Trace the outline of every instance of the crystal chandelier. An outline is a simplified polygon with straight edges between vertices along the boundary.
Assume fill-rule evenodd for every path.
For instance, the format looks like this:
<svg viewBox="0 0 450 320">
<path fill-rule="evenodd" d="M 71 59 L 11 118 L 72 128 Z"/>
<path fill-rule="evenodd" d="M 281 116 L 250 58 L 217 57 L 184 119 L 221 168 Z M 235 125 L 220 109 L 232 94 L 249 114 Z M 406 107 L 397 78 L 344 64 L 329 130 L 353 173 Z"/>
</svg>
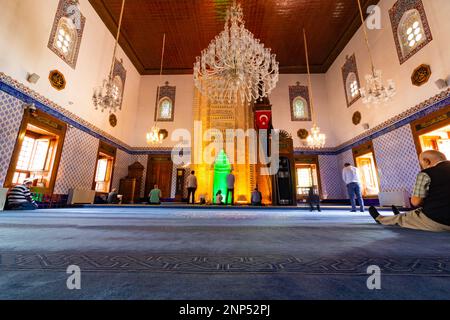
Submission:
<svg viewBox="0 0 450 320">
<path fill-rule="evenodd" d="M 221 103 L 236 103 L 239 98 L 241 102 L 250 102 L 267 97 L 277 84 L 279 76 L 279 66 L 275 54 L 271 54 L 271 49 L 264 48 L 263 44 L 249 31 L 245 27 L 242 7 L 234 0 L 232 6 L 227 10 L 225 28 L 209 45 L 207 49 L 202 51 L 201 57 L 197 57 L 194 67 L 194 83 L 201 93 L 213 101 Z"/>
<path fill-rule="evenodd" d="M 165 136 L 161 129 L 158 127 L 157 122 L 157 116 L 154 124 L 150 131 L 147 133 L 146 138 L 148 144 L 161 144 L 165 138 Z M 163 68 L 164 59 L 165 47 L 165 42 L 166 36 L 164 33 L 163 39 L 160 70 L 159 79 L 159 83 L 161 84 Z M 158 105 L 158 101 L 160 94 L 160 85 L 158 85 L 156 98 L 157 102 L 156 102 Z"/>
<path fill-rule="evenodd" d="M 324 147 L 326 140 L 326 135 L 320 132 L 320 128 L 316 125 L 315 119 L 313 99 L 312 83 L 311 78 L 309 59 L 308 48 L 306 33 L 305 29 L 303 29 L 304 42 L 306 59 L 307 65 L 308 80 L 309 88 L 308 92 L 309 92 L 310 107 L 311 111 L 311 119 L 313 122 L 313 127 L 312 127 L 309 135 L 306 140 L 308 147 L 315 149 L 316 148 L 320 148 Z"/>
<path fill-rule="evenodd" d="M 362 100 L 363 103 L 369 105 L 373 104 L 376 105 L 390 101 L 396 93 L 396 89 L 395 84 L 393 80 L 388 80 L 386 85 L 383 84 L 382 75 L 382 70 L 376 70 L 374 64 L 372 55 L 368 39 L 368 36 L 364 18 L 360 0 L 358 0 L 358 5 L 364 33 L 366 45 L 368 50 L 371 66 L 371 74 L 365 75 L 366 83 L 366 87 L 360 89 Z"/>
<path fill-rule="evenodd" d="M 110 72 L 108 78 L 103 80 L 102 86 L 95 89 L 93 96 L 93 103 L 95 107 L 95 111 L 99 109 L 103 112 L 108 109 L 110 113 L 116 112 L 118 108 L 120 111 L 121 109 L 123 93 L 115 82 L 114 75 L 114 71 L 116 60 L 116 56 L 122 23 L 124 8 L 125 4 L 125 0 L 123 0 L 122 5 L 118 27 L 113 56 L 112 63 L 110 68 Z"/>
<path fill-rule="evenodd" d="M 147 133 L 146 138 L 148 144 L 161 144 L 165 138 L 164 133 L 162 133 L 160 128 L 155 124 L 151 129 L 150 132 Z"/>
</svg>

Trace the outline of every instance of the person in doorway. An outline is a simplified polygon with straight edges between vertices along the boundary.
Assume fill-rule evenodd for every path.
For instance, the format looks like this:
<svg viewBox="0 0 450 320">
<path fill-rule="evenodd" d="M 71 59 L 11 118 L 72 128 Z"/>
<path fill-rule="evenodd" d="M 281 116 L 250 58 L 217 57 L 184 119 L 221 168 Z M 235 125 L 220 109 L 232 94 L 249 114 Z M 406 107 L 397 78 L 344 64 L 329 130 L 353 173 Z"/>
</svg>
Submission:
<svg viewBox="0 0 450 320">
<path fill-rule="evenodd" d="M 152 205 L 160 205 L 161 203 L 160 199 L 162 198 L 162 193 L 157 184 L 155 184 L 149 195 L 149 203 Z"/>
<path fill-rule="evenodd" d="M 251 202 L 252 206 L 262 206 L 262 195 L 260 191 L 258 190 L 258 186 L 256 186 L 256 187 L 251 194 Z"/>
<path fill-rule="evenodd" d="M 351 163 L 346 163 L 342 173 L 342 177 L 346 185 L 352 208 L 351 212 L 356 212 L 355 196 L 358 201 L 360 207 L 360 211 L 363 212 L 365 211 L 364 205 L 364 201 L 362 197 L 361 186 L 361 180 L 359 174 L 358 169 L 350 164 Z"/>
<path fill-rule="evenodd" d="M 314 207 L 316 207 L 318 212 L 321 212 L 320 201 L 320 197 L 316 192 L 314 187 L 310 187 L 309 190 L 308 194 L 308 198 L 307 200 L 310 206 L 310 211 L 312 212 L 314 211 Z"/>
<path fill-rule="evenodd" d="M 197 179 L 195 175 L 195 171 L 191 171 L 191 174 L 188 176 L 187 181 L 188 199 L 188 204 L 195 204 L 195 193 L 197 189 Z"/>
<path fill-rule="evenodd" d="M 32 180 L 25 179 L 22 185 L 18 185 L 12 188 L 9 192 L 7 196 L 7 210 L 34 210 L 38 208 L 38 206 L 32 198 L 30 189 L 32 185 Z"/>
<path fill-rule="evenodd" d="M 393 206 L 394 216 L 381 216 L 375 207 L 370 207 L 369 211 L 371 215 L 378 224 L 387 225 L 397 225 L 404 228 L 437 232 L 450 231 L 450 162 L 443 153 L 433 150 L 429 150 L 422 153 L 419 158 L 420 164 L 423 169 L 418 175 L 416 181 L 411 200 L 412 205 L 419 208 L 412 211 L 404 213 L 400 213 L 396 207 Z"/>
<path fill-rule="evenodd" d="M 228 204 L 229 195 L 231 194 L 231 205 L 234 205 L 234 191 L 235 181 L 235 177 L 231 170 L 229 174 L 228 174 L 226 178 L 227 188 L 226 198 L 225 202 Z"/>
<path fill-rule="evenodd" d="M 223 201 L 223 197 L 222 192 L 223 191 L 219 190 L 218 191 L 216 194 L 216 199 L 215 203 L 218 205 L 222 205 L 224 204 Z"/>
</svg>

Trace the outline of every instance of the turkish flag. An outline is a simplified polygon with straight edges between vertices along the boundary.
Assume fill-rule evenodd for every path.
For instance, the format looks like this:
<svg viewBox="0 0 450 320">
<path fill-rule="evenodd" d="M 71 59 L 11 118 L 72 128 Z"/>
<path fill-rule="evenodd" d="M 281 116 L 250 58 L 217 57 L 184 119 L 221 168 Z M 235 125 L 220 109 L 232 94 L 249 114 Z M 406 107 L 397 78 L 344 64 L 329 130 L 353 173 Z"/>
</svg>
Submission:
<svg viewBox="0 0 450 320">
<path fill-rule="evenodd" d="M 271 120 L 271 116 L 272 112 L 270 111 L 265 110 L 263 111 L 255 111 L 255 123 L 257 128 L 261 130 L 268 129 L 269 129 L 270 124 Z"/>
</svg>

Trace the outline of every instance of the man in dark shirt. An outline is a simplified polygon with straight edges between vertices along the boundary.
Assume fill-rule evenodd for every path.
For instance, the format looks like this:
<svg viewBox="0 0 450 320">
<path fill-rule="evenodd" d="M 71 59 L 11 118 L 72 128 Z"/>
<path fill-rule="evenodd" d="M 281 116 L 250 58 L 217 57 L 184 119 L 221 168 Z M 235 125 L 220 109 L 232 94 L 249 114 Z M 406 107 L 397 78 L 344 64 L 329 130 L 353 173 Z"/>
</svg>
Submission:
<svg viewBox="0 0 450 320">
<path fill-rule="evenodd" d="M 12 210 L 34 210 L 38 208 L 37 204 L 35 202 L 32 198 L 31 194 L 30 189 L 32 185 L 32 180 L 25 180 L 22 185 L 18 185 L 12 188 L 9 192 L 7 197 L 8 205 L 7 209 Z"/>
<path fill-rule="evenodd" d="M 118 195 L 117 189 L 114 188 L 108 195 L 107 202 L 109 204 L 119 204 L 120 201 Z"/>
<path fill-rule="evenodd" d="M 395 216 L 381 216 L 374 207 L 369 208 L 370 213 L 377 223 L 385 225 L 398 225 L 405 228 L 438 232 L 446 231 L 450 231 L 450 162 L 443 153 L 433 150 L 422 152 L 419 159 L 423 170 L 417 177 L 411 201 L 412 205 L 420 208 L 403 214 L 394 209 Z"/>
</svg>

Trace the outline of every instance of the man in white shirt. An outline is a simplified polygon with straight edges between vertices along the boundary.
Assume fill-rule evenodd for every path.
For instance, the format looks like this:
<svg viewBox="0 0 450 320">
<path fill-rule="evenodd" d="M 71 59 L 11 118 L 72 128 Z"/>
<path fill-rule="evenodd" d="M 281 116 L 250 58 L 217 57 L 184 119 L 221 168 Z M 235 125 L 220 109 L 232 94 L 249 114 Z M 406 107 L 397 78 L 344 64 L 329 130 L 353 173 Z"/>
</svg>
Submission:
<svg viewBox="0 0 450 320">
<path fill-rule="evenodd" d="M 346 185 L 352 208 L 351 212 L 356 212 L 355 195 L 360 205 L 360 211 L 364 213 L 364 201 L 362 197 L 361 188 L 361 180 L 359 176 L 358 168 L 352 166 L 348 163 L 346 163 L 342 173 L 342 177 Z"/>
<path fill-rule="evenodd" d="M 227 176 L 226 178 L 227 186 L 227 191 L 225 203 L 228 204 L 229 193 L 230 194 L 231 192 L 231 203 L 233 206 L 234 202 L 234 193 L 235 177 L 231 171 Z"/>
<path fill-rule="evenodd" d="M 187 181 L 188 199 L 188 204 L 190 203 L 195 204 L 195 194 L 197 187 L 197 179 L 195 175 L 195 171 L 191 171 L 191 174 L 188 176 Z M 191 196 L 192 198 L 192 203 L 191 200 Z"/>
</svg>

